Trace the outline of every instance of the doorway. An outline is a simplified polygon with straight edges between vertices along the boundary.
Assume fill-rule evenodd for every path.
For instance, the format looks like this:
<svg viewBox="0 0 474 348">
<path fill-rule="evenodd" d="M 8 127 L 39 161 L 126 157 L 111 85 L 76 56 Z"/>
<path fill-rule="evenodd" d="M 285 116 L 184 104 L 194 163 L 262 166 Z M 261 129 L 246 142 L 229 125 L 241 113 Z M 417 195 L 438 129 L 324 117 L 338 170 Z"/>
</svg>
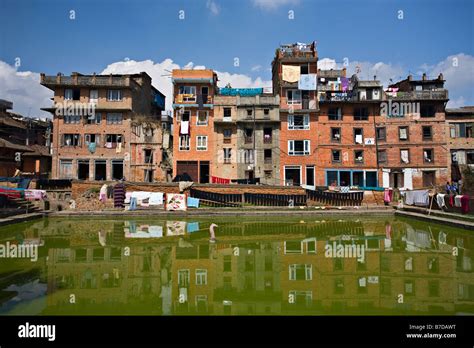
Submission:
<svg viewBox="0 0 474 348">
<path fill-rule="evenodd" d="M 107 174 L 106 167 L 106 161 L 104 160 L 96 160 L 95 163 L 95 175 L 94 177 L 96 181 L 102 181 L 107 179 L 107 177 L 106 172 Z"/>
<path fill-rule="evenodd" d="M 89 178 L 89 160 L 78 160 L 78 179 L 81 180 L 88 180 Z"/>
<path fill-rule="evenodd" d="M 310 186 L 314 186 L 315 185 L 314 174 L 315 174 L 314 170 L 314 166 L 307 166 L 306 169 L 306 185 Z"/>
<path fill-rule="evenodd" d="M 297 166 L 285 166 L 284 173 L 285 171 L 285 186 L 300 186 L 301 184 L 301 167 Z"/>
<path fill-rule="evenodd" d="M 210 165 L 208 161 L 201 161 L 200 164 L 200 178 L 199 182 L 202 183 L 209 183 L 209 169 Z"/>
</svg>

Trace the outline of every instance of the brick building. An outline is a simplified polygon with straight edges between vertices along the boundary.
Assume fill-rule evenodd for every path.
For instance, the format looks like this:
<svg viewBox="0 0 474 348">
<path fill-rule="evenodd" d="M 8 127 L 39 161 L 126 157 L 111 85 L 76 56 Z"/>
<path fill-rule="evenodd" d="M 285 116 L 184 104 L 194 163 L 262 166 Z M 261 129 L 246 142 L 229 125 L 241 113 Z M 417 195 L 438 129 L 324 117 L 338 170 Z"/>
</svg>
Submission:
<svg viewBox="0 0 474 348">
<path fill-rule="evenodd" d="M 13 176 L 18 168 L 23 174 L 27 173 L 36 177 L 48 177 L 51 169 L 50 143 L 52 123 L 46 119 L 31 118 L 16 114 L 10 111 L 13 107 L 13 103 L 5 100 L 0 100 L 0 176 Z"/>
<path fill-rule="evenodd" d="M 124 178 L 129 181 L 149 182 L 166 180 L 167 158 L 163 158 L 164 147 L 161 114 L 165 104 L 165 96 L 152 86 L 150 76 L 143 72 L 138 74 L 120 75 L 84 75 L 74 72 L 70 77 L 59 74 L 55 76 L 47 76 L 41 73 L 41 84 L 54 92 L 53 106 L 43 109 L 53 114 L 53 148 L 52 178 L 70 178 L 84 180 L 118 180 Z"/>
<path fill-rule="evenodd" d="M 316 88 L 316 78 L 318 57 L 314 42 L 307 45 L 303 44 L 283 45 L 277 49 L 272 65 L 273 95 L 280 95 L 280 172 L 280 183 L 286 185 L 298 185 L 302 184 L 315 185 L 315 168 L 317 160 L 314 153 L 317 142 L 317 116 L 318 106 Z M 304 80 L 308 83 L 303 85 Z"/>
<path fill-rule="evenodd" d="M 446 109 L 446 120 L 448 144 L 449 156 L 450 181 L 457 182 L 462 178 L 463 173 L 462 173 L 467 166 L 474 168 L 474 106 L 465 106 L 465 107 Z"/>
<path fill-rule="evenodd" d="M 212 70 L 172 70 L 173 94 L 174 98 L 173 103 L 174 114 L 173 127 L 174 138 L 173 147 L 173 175 L 179 175 L 188 174 L 194 182 L 208 183 L 212 174 L 211 167 L 215 154 L 213 148 L 215 143 L 214 120 L 214 99 L 217 89 L 217 74 Z"/>
<path fill-rule="evenodd" d="M 424 73 L 421 80 L 414 80 L 410 74 L 406 79 L 389 86 L 382 107 L 380 121 L 376 120 L 377 126 L 378 161 L 383 172 L 381 187 L 403 187 L 410 188 L 429 187 L 433 185 L 444 185 L 448 179 L 448 156 L 445 126 L 445 107 L 448 100 L 448 92 L 444 87 L 444 81 L 442 73 L 435 79 L 429 79 Z"/>
</svg>

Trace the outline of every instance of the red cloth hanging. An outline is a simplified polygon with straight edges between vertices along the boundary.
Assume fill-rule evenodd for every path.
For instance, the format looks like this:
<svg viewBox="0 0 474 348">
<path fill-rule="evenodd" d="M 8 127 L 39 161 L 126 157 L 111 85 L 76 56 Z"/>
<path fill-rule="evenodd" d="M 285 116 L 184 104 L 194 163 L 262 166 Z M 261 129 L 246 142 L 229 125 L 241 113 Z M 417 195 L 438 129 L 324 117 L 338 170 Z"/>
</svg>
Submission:
<svg viewBox="0 0 474 348">
<path fill-rule="evenodd" d="M 452 208 L 454 205 L 454 196 L 455 195 L 451 194 L 449 196 L 449 204 Z"/>
<path fill-rule="evenodd" d="M 470 198 L 468 195 L 463 195 L 461 198 L 461 210 L 463 214 L 467 214 L 470 210 L 469 204 Z"/>
</svg>

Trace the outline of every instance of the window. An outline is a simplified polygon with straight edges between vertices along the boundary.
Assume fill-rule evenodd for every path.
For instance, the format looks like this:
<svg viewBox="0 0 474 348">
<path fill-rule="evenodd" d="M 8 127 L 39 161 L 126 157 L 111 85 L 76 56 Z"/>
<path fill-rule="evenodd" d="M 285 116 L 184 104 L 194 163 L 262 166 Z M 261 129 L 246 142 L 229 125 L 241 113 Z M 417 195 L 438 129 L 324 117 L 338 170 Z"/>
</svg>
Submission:
<svg viewBox="0 0 474 348">
<path fill-rule="evenodd" d="M 263 139 L 265 144 L 271 144 L 272 142 L 272 128 L 264 128 L 263 131 L 264 139 Z"/>
<path fill-rule="evenodd" d="M 197 141 L 196 148 L 199 151 L 207 151 L 207 143 L 208 137 L 206 136 L 197 136 L 196 141 Z"/>
<path fill-rule="evenodd" d="M 358 278 L 357 287 L 358 285 L 358 293 L 367 293 L 367 278 L 365 277 L 362 277 Z"/>
<path fill-rule="evenodd" d="M 231 141 L 232 130 L 230 129 L 224 129 L 223 131 L 224 143 L 230 143 Z"/>
<path fill-rule="evenodd" d="M 253 150 L 245 149 L 243 150 L 244 162 L 244 163 L 249 164 L 255 163 L 254 162 L 254 152 Z"/>
<path fill-rule="evenodd" d="M 301 91 L 299 90 L 287 90 L 287 104 L 291 105 L 296 104 L 301 104 Z"/>
<path fill-rule="evenodd" d="M 300 241 L 285 241 L 284 244 L 284 254 L 302 254 L 303 252 L 303 243 Z"/>
<path fill-rule="evenodd" d="M 289 302 L 291 304 L 299 306 L 304 306 L 308 307 L 311 306 L 312 302 L 312 291 L 300 291 L 292 290 L 290 291 L 289 292 L 289 298 L 294 300 Z"/>
<path fill-rule="evenodd" d="M 334 142 L 340 142 L 341 140 L 341 128 L 331 128 L 331 141 Z"/>
<path fill-rule="evenodd" d="M 312 280 L 312 265 L 310 264 L 293 264 L 289 265 L 289 280 Z"/>
<path fill-rule="evenodd" d="M 207 270 L 205 269 L 196 269 L 196 285 L 207 285 Z"/>
<path fill-rule="evenodd" d="M 272 175 L 272 170 L 264 170 L 264 175 L 266 179 L 272 179 L 273 175 L 272 177 L 273 173 Z"/>
<path fill-rule="evenodd" d="M 289 114 L 288 117 L 288 129 L 291 130 L 307 130 L 310 128 L 309 119 L 309 115 L 299 115 Z"/>
<path fill-rule="evenodd" d="M 399 140 L 404 141 L 408 140 L 409 133 L 408 128 L 409 127 L 403 126 L 398 128 L 399 132 Z"/>
<path fill-rule="evenodd" d="M 208 113 L 209 112 L 200 110 L 198 111 L 197 120 L 197 125 L 207 125 L 208 123 Z"/>
<path fill-rule="evenodd" d="M 197 295 L 195 298 L 196 311 L 200 313 L 204 313 L 207 312 L 208 308 L 208 304 L 207 295 Z"/>
<path fill-rule="evenodd" d="M 363 129 L 361 128 L 354 128 L 353 131 L 354 139 L 354 143 L 357 144 L 363 144 Z"/>
<path fill-rule="evenodd" d="M 186 269 L 181 269 L 179 270 L 178 271 L 178 285 L 180 288 L 183 287 L 188 287 L 190 282 L 190 271 Z"/>
<path fill-rule="evenodd" d="M 428 282 L 428 293 L 430 297 L 438 297 L 439 295 L 439 281 L 435 280 L 432 280 Z"/>
<path fill-rule="evenodd" d="M 98 101 L 98 90 L 94 89 L 92 90 L 90 90 L 89 94 L 90 92 L 89 99 L 90 103 L 97 103 Z"/>
<path fill-rule="evenodd" d="M 413 261 L 414 263 L 413 257 L 406 257 L 404 261 L 404 270 L 408 272 L 412 272 L 414 268 Z"/>
<path fill-rule="evenodd" d="M 64 123 L 67 124 L 79 124 L 81 120 L 81 116 L 79 115 L 65 115 L 64 118 Z"/>
<path fill-rule="evenodd" d="M 341 120 L 343 119 L 342 108 L 329 108 L 328 111 L 328 119 L 336 121 Z"/>
<path fill-rule="evenodd" d="M 300 68 L 300 74 L 309 74 L 309 65 L 307 64 L 303 64 L 305 65 L 301 65 Z"/>
<path fill-rule="evenodd" d="M 309 155 L 310 153 L 310 140 L 289 140 L 288 143 L 288 154 L 291 156 L 298 156 Z"/>
<path fill-rule="evenodd" d="M 100 135 L 98 134 L 85 134 L 84 137 L 84 141 L 86 146 L 88 146 L 91 144 L 96 144 L 97 146 L 100 144 L 99 139 L 100 139 Z"/>
<path fill-rule="evenodd" d="M 121 101 L 122 99 L 122 91 L 120 90 L 108 90 L 107 93 L 107 100 L 110 101 Z"/>
<path fill-rule="evenodd" d="M 272 163 L 272 149 L 265 149 L 264 152 L 264 164 L 265 162 L 267 164 Z"/>
<path fill-rule="evenodd" d="M 390 295 L 391 293 L 391 279 L 387 278 L 381 278 L 380 283 L 380 291 L 382 295 Z"/>
<path fill-rule="evenodd" d="M 357 164 L 363 164 L 364 162 L 364 151 L 362 150 L 355 150 L 354 153 L 354 162 Z"/>
<path fill-rule="evenodd" d="M 122 124 L 123 119 L 123 115 L 120 113 L 107 113 L 106 118 L 106 123 L 109 124 Z"/>
<path fill-rule="evenodd" d="M 378 159 L 378 163 L 386 163 L 387 161 L 387 155 L 386 150 L 379 150 L 377 153 Z"/>
<path fill-rule="evenodd" d="M 65 160 L 60 160 L 60 177 L 66 179 L 73 178 L 73 167 L 72 160 L 68 160 L 64 159 Z"/>
<path fill-rule="evenodd" d="M 68 147 L 72 147 L 81 146 L 81 136 L 78 134 L 63 134 L 62 137 L 62 143 L 61 141 L 62 146 Z"/>
<path fill-rule="evenodd" d="M 474 136 L 473 132 L 474 124 L 474 123 L 457 123 L 455 124 L 450 124 L 450 134 L 451 138 L 473 138 Z"/>
<path fill-rule="evenodd" d="M 105 142 L 104 147 L 109 149 L 116 148 L 122 145 L 123 137 L 121 134 L 106 134 L 105 138 Z"/>
<path fill-rule="evenodd" d="M 423 159 L 425 163 L 433 163 L 434 161 L 434 150 L 432 149 L 423 149 Z"/>
<path fill-rule="evenodd" d="M 100 113 L 95 113 L 95 115 L 88 116 L 86 119 L 86 123 L 89 124 L 100 124 L 102 119 L 102 114 Z"/>
<path fill-rule="evenodd" d="M 231 148 L 225 148 L 223 149 L 224 153 L 224 163 L 231 163 Z"/>
<path fill-rule="evenodd" d="M 196 101 L 196 87 L 194 86 L 180 86 L 179 89 L 179 94 L 182 95 L 183 95 L 183 101 Z"/>
<path fill-rule="evenodd" d="M 342 278 L 337 278 L 339 279 L 335 279 L 334 288 L 334 293 L 337 294 L 343 294 L 344 292 L 344 279 Z"/>
<path fill-rule="evenodd" d="M 377 127 L 376 130 L 376 134 L 377 140 L 386 140 L 386 128 L 384 127 Z"/>
<path fill-rule="evenodd" d="M 149 183 L 153 182 L 154 178 L 153 174 L 154 172 L 154 170 L 150 169 L 144 169 L 144 173 L 143 179 L 144 177 L 144 182 L 149 182 Z"/>
<path fill-rule="evenodd" d="M 186 151 L 190 150 L 190 136 L 188 135 L 180 135 L 179 142 L 179 150 L 182 151 Z"/>
<path fill-rule="evenodd" d="M 153 153 L 152 149 L 144 149 L 144 163 L 149 164 L 149 163 L 153 163 Z"/>
<path fill-rule="evenodd" d="M 78 89 L 65 89 L 64 99 L 67 100 L 80 100 L 80 90 Z"/>
<path fill-rule="evenodd" d="M 100 181 L 108 179 L 107 178 L 107 171 L 106 160 L 95 160 L 94 163 L 94 178 L 96 181 Z"/>
<path fill-rule="evenodd" d="M 427 267 L 429 272 L 432 273 L 438 273 L 439 271 L 439 259 L 436 257 L 429 257 Z"/>
<path fill-rule="evenodd" d="M 190 120 L 191 115 L 189 110 L 185 111 L 180 111 L 181 121 L 187 122 L 191 121 Z"/>
<path fill-rule="evenodd" d="M 405 295 L 409 295 L 410 296 L 415 294 L 415 284 L 413 280 L 405 280 L 404 285 L 404 291 Z"/>
<path fill-rule="evenodd" d="M 253 110 L 251 109 L 247 109 L 247 115 L 248 117 L 253 115 Z"/>
<path fill-rule="evenodd" d="M 409 164 L 410 162 L 410 160 L 409 149 L 401 149 L 400 152 L 400 162 L 403 164 Z"/>
<path fill-rule="evenodd" d="M 267 116 L 270 114 L 270 109 L 266 108 L 262 111 L 264 111 L 264 115 Z"/>
<path fill-rule="evenodd" d="M 232 268 L 231 256 L 229 255 L 224 255 L 224 262 L 223 267 L 224 272 L 230 272 Z"/>
<path fill-rule="evenodd" d="M 432 138 L 432 127 L 430 126 L 423 126 L 422 128 L 422 132 L 423 140 L 431 140 Z"/>
<path fill-rule="evenodd" d="M 434 117 L 436 112 L 435 109 L 434 105 L 423 105 L 423 103 L 420 107 L 420 117 Z"/>
<path fill-rule="evenodd" d="M 358 108 L 354 108 L 354 120 L 357 121 L 364 121 L 368 120 L 369 112 L 367 107 L 356 107 Z"/>
<path fill-rule="evenodd" d="M 339 150 L 331 150 L 332 156 L 332 162 L 335 163 L 340 163 L 341 161 L 341 151 Z"/>
<path fill-rule="evenodd" d="M 245 129 L 244 138 L 244 142 L 247 144 L 249 144 L 253 142 L 253 130 L 254 129 L 248 128 Z"/>
<path fill-rule="evenodd" d="M 335 258 L 334 261 L 334 265 L 333 263 L 334 269 L 333 267 L 334 271 L 342 271 L 344 266 L 343 263 L 343 259 L 341 258 Z"/>
<path fill-rule="evenodd" d="M 231 110 L 233 109 L 226 107 L 222 108 L 224 109 L 224 118 L 231 118 L 232 111 L 231 113 Z"/>
</svg>

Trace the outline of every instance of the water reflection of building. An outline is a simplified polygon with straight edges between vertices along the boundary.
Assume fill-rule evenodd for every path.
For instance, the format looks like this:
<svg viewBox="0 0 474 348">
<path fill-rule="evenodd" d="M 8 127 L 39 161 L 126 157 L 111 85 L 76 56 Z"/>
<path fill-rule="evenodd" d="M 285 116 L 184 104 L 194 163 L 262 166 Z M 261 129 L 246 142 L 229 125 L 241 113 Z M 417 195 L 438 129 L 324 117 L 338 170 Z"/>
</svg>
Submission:
<svg viewBox="0 0 474 348">
<path fill-rule="evenodd" d="M 55 238 L 53 232 L 46 231 L 48 295 L 48 313 L 117 313 L 118 304 L 124 313 L 246 315 L 251 314 L 392 313 L 474 312 L 474 278 L 472 272 L 472 237 L 447 228 L 429 227 L 420 223 L 407 223 L 399 220 L 387 222 L 334 221 L 330 222 L 260 223 L 220 224 L 217 244 L 209 244 L 207 234 L 132 241 L 123 238 L 123 223 L 101 224 L 100 229 L 106 232 L 105 247 L 100 246 L 97 234 L 98 226 L 74 232 L 66 238 Z M 364 262 L 359 262 L 356 257 L 332 258 L 325 256 L 325 245 L 355 245 L 364 246 Z M 75 294 L 77 307 L 69 304 L 69 294 Z M 453 256 L 453 247 L 458 248 L 458 256 Z M 399 295 L 403 295 L 403 303 L 398 303 Z M 130 248 L 129 256 L 125 256 L 126 247 Z M 57 228 L 52 224 L 45 229 Z"/>
</svg>

